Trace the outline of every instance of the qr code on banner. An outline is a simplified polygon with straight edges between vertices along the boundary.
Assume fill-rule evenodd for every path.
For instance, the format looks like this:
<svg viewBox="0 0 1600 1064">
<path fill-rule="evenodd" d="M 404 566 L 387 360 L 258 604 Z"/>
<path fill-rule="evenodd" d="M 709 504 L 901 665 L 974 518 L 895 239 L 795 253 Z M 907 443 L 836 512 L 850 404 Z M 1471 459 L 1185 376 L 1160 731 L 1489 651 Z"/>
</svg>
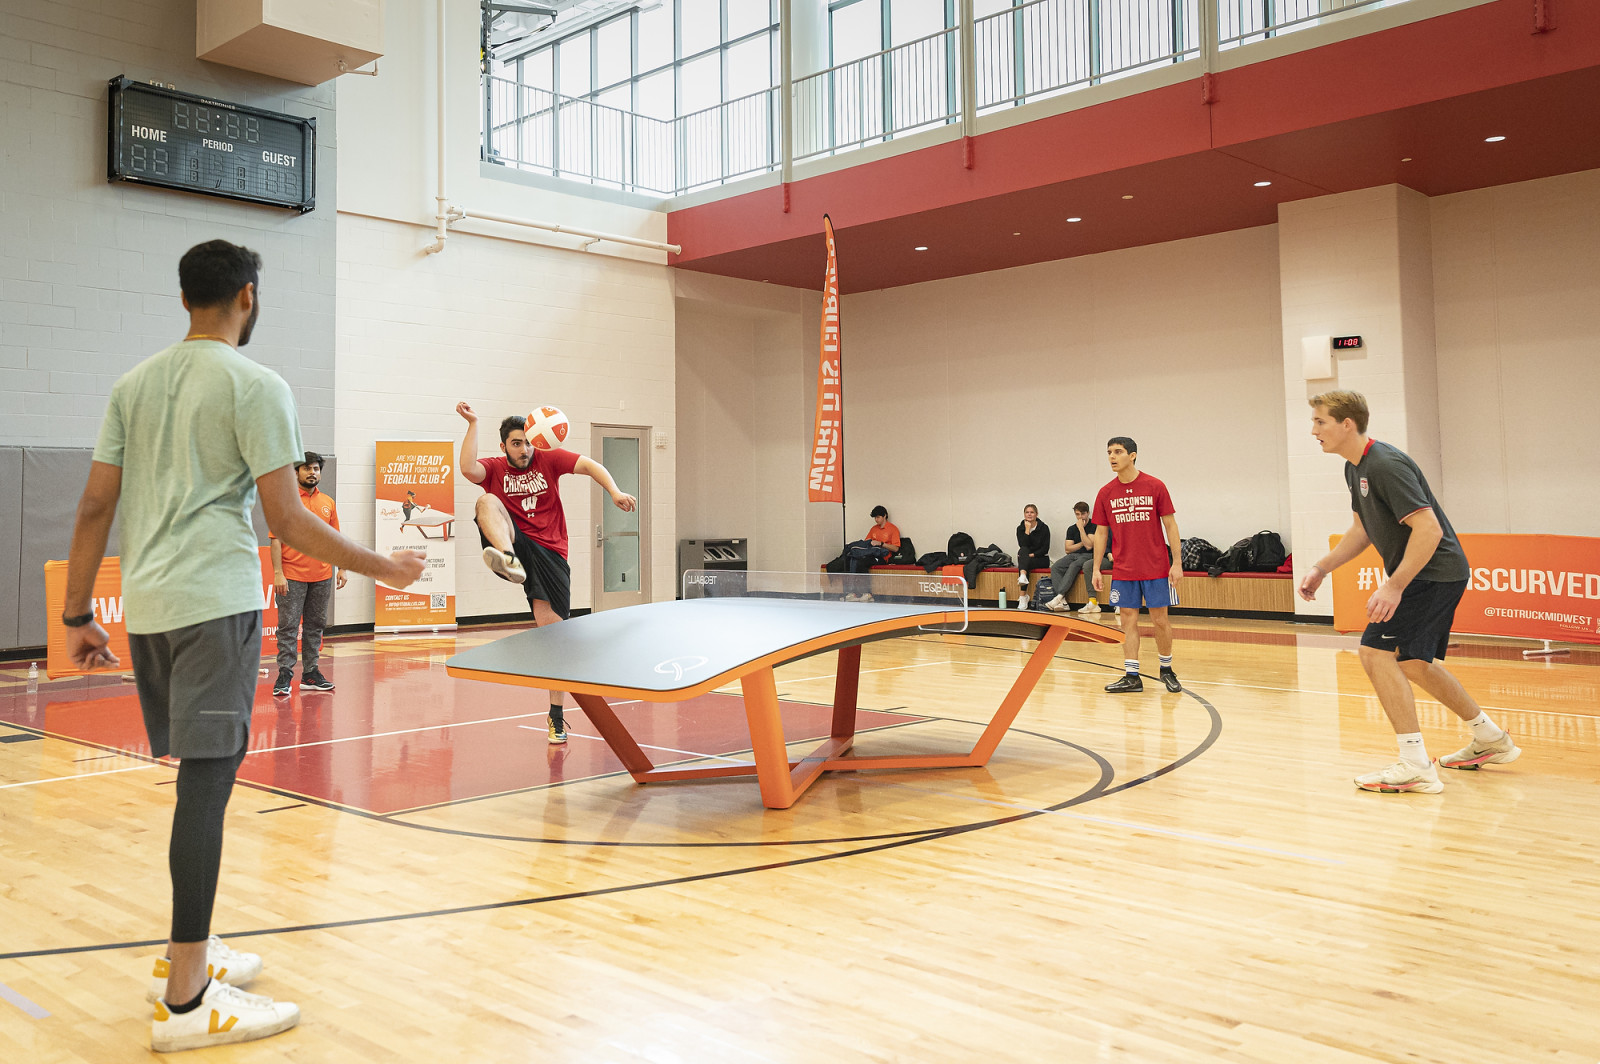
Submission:
<svg viewBox="0 0 1600 1064">
<path fill-rule="evenodd" d="M 446 603 L 447 595 L 440 593 L 435 593 L 430 595 L 430 610 L 442 610 L 446 609 Z"/>
</svg>

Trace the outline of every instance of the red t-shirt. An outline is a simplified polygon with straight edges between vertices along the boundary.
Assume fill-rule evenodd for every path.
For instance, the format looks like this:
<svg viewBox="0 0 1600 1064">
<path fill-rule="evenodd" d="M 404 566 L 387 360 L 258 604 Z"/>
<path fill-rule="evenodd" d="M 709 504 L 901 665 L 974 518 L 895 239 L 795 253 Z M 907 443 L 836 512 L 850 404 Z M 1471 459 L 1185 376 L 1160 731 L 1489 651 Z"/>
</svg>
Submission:
<svg viewBox="0 0 1600 1064">
<path fill-rule="evenodd" d="M 534 542 L 558 553 L 565 559 L 568 555 L 568 538 L 563 509 L 557 488 L 559 478 L 572 473 L 580 455 L 573 451 L 533 449 L 529 466 L 523 470 L 514 469 L 503 455 L 481 458 L 480 463 L 489 473 L 479 486 L 503 502 L 520 532 Z"/>
<path fill-rule="evenodd" d="M 1140 472 L 1133 480 L 1125 484 L 1115 478 L 1098 492 L 1091 519 L 1096 525 L 1108 527 L 1114 559 L 1112 577 L 1119 580 L 1147 580 L 1164 578 L 1170 574 L 1171 561 L 1161 518 L 1175 512 L 1164 482 Z"/>
</svg>

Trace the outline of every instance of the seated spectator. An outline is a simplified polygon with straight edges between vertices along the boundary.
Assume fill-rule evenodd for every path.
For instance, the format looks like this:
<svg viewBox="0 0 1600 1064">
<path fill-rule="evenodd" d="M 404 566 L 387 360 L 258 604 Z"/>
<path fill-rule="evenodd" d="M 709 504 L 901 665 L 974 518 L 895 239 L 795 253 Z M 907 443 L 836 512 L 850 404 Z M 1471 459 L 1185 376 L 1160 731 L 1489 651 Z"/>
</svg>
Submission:
<svg viewBox="0 0 1600 1064">
<path fill-rule="evenodd" d="M 1050 567 L 1048 554 L 1050 531 L 1048 525 L 1039 520 L 1037 507 L 1031 503 L 1024 507 L 1023 518 L 1016 530 L 1018 548 L 1016 560 L 1019 571 L 1018 584 L 1023 593 L 1021 599 L 1026 600 L 1026 592 L 1029 582 L 1029 570 Z"/>
<path fill-rule="evenodd" d="M 888 511 L 881 504 L 872 509 L 873 526 L 867 532 L 864 540 L 852 542 L 844 549 L 848 560 L 848 571 L 852 573 L 866 573 L 874 565 L 884 563 L 900 549 L 901 536 L 897 527 L 888 521 Z"/>
<path fill-rule="evenodd" d="M 1074 505 L 1074 524 L 1068 527 L 1064 540 L 1064 555 L 1051 567 L 1052 585 L 1056 594 L 1045 606 L 1060 613 L 1068 610 L 1067 595 L 1079 573 L 1090 568 L 1093 561 L 1093 537 L 1097 526 L 1089 520 L 1090 508 L 1086 502 L 1080 501 Z M 1089 595 L 1087 602 L 1077 612 L 1089 614 L 1101 612 L 1088 577 L 1084 576 Z"/>
</svg>

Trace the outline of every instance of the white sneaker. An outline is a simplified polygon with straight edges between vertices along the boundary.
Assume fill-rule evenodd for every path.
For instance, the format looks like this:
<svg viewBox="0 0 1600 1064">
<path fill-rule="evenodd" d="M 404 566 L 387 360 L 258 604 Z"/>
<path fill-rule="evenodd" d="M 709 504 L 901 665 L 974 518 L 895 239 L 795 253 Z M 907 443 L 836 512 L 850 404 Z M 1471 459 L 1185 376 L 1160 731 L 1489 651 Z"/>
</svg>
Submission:
<svg viewBox="0 0 1600 1064">
<path fill-rule="evenodd" d="M 155 1052 L 172 1052 L 259 1039 L 290 1029 L 299 1022 L 300 1013 L 297 1005 L 246 992 L 214 979 L 206 986 L 200 1006 L 184 1014 L 175 1014 L 159 999 L 155 1004 L 152 1024 L 151 1047 Z"/>
<path fill-rule="evenodd" d="M 1440 766 L 1453 769 L 1474 770 L 1485 764 L 1505 764 L 1515 761 L 1522 752 L 1514 743 L 1508 731 L 1500 739 L 1489 743 L 1480 742 L 1475 739 L 1464 748 L 1438 758 L 1436 763 Z"/>
<path fill-rule="evenodd" d="M 1017 609 L 1022 610 L 1028 610 L 1030 601 L 1026 595 L 1019 597 L 1017 604 Z"/>
<path fill-rule="evenodd" d="M 526 579 L 526 574 L 519 559 L 512 553 L 501 551 L 491 546 L 483 548 L 482 556 L 485 564 L 501 578 L 513 583 L 522 584 Z"/>
<path fill-rule="evenodd" d="M 1081 614 L 1099 614 L 1101 610 L 1097 603 L 1092 599 L 1076 611 Z"/>
<path fill-rule="evenodd" d="M 1018 580 L 1018 584 L 1019 588 L 1026 588 L 1029 582 L 1028 579 L 1028 575 L 1026 571 L 1019 571 Z"/>
<path fill-rule="evenodd" d="M 1064 611 L 1067 607 L 1065 596 L 1058 594 L 1051 599 L 1045 604 L 1045 608 L 1050 610 L 1059 612 Z"/>
<path fill-rule="evenodd" d="M 1382 770 L 1355 778 L 1356 785 L 1362 789 L 1389 793 L 1404 792 L 1437 793 L 1443 790 L 1443 785 L 1432 763 L 1422 769 L 1402 760 L 1388 766 Z"/>
<path fill-rule="evenodd" d="M 237 987 L 243 987 L 259 975 L 263 967 L 263 961 L 259 955 L 234 950 L 224 944 L 219 937 L 211 935 L 207 945 L 207 973 L 210 978 Z M 170 972 L 170 960 L 165 957 L 154 958 L 154 969 L 146 994 L 146 1000 L 153 1003 L 161 999 L 165 992 Z"/>
</svg>

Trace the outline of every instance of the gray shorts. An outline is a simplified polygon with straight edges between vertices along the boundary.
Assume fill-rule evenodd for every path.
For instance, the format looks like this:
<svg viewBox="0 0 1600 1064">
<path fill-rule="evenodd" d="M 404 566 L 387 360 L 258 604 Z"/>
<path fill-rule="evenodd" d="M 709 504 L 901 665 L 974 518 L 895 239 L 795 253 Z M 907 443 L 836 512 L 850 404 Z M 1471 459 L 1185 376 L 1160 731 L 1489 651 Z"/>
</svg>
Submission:
<svg viewBox="0 0 1600 1064">
<path fill-rule="evenodd" d="M 249 611 L 161 633 L 128 635 L 136 685 L 152 755 L 195 759 L 231 757 L 247 742 L 262 653 L 261 611 Z"/>
</svg>

